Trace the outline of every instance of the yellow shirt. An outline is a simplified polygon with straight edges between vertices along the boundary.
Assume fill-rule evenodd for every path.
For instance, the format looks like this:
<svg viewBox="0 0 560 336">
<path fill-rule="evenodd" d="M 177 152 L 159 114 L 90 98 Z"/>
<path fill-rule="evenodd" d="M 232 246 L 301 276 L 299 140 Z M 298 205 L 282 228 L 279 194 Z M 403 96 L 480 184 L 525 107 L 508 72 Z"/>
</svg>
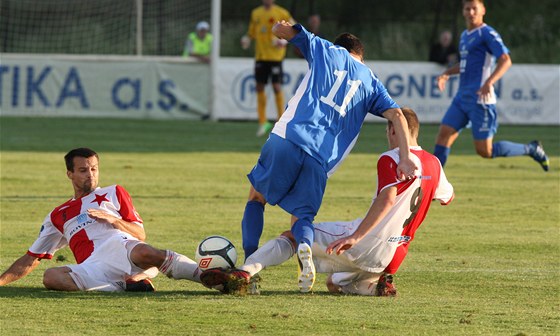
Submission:
<svg viewBox="0 0 560 336">
<path fill-rule="evenodd" d="M 271 30 L 275 23 L 282 20 L 289 21 L 293 21 L 289 12 L 285 9 L 276 5 L 272 5 L 268 11 L 264 6 L 256 7 L 251 14 L 251 19 L 248 32 L 249 37 L 255 40 L 255 59 L 258 61 L 281 61 L 284 59 L 286 52 L 286 47 L 278 47 L 273 44 L 276 38 L 272 33 Z"/>
</svg>

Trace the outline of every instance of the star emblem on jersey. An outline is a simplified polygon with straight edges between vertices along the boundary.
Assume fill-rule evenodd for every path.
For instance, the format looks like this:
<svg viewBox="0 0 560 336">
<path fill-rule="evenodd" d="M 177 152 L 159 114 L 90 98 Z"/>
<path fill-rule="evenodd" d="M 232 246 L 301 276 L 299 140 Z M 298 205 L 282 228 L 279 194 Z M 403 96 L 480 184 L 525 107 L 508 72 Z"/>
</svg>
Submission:
<svg viewBox="0 0 560 336">
<path fill-rule="evenodd" d="M 101 202 L 108 201 L 106 202 L 110 201 L 105 197 L 107 194 L 106 192 L 105 194 L 99 195 L 95 194 L 95 198 L 91 203 L 97 202 L 99 206 L 103 203 Z"/>
</svg>

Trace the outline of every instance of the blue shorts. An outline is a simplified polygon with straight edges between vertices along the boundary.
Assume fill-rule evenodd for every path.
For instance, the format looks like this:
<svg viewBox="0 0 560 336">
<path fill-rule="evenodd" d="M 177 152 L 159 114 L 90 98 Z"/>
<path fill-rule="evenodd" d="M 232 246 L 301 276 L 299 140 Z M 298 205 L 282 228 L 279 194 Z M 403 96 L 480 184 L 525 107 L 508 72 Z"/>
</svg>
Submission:
<svg viewBox="0 0 560 336">
<path fill-rule="evenodd" d="M 449 126 L 460 132 L 471 121 L 472 133 L 474 140 L 484 140 L 493 137 L 497 132 L 498 125 L 497 120 L 496 108 L 494 104 L 479 104 L 475 102 L 466 102 L 460 99 L 457 95 L 453 100 L 451 105 L 442 119 L 442 124 Z"/>
<path fill-rule="evenodd" d="M 319 162 L 293 143 L 272 133 L 263 147 L 258 162 L 247 176 L 255 189 L 264 196 L 267 202 L 272 205 L 278 205 L 286 211 L 300 219 L 308 219 L 312 222 L 320 207 L 326 186 L 327 174 Z"/>
</svg>

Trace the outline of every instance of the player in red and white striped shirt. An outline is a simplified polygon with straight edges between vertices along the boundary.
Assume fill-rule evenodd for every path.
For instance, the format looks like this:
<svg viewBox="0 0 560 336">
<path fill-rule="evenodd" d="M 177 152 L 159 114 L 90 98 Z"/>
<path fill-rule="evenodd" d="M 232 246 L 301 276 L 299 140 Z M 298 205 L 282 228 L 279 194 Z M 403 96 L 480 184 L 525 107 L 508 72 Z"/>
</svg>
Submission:
<svg viewBox="0 0 560 336">
<path fill-rule="evenodd" d="M 65 157 L 68 178 L 72 181 L 74 197 L 56 208 L 47 215 L 43 223 L 39 236 L 29 249 L 27 253 L 14 262 L 0 277 L 0 286 L 13 282 L 29 274 L 39 263 L 42 259 L 51 259 L 56 251 L 64 247 L 69 246 L 78 264 L 46 269 L 43 278 L 43 285 L 49 289 L 65 291 L 89 290 L 106 291 L 141 290 L 154 290 L 150 278 L 155 277 L 159 271 L 175 279 L 188 279 L 200 283 L 198 264 L 187 257 L 169 250 L 159 250 L 143 242 L 146 236 L 142 220 L 134 207 L 129 193 L 120 185 L 98 188 L 99 168 L 99 159 L 97 154 L 89 148 L 78 148 L 70 151 Z"/>
<path fill-rule="evenodd" d="M 415 232 L 425 218 L 432 201 L 436 199 L 446 206 L 454 197 L 453 188 L 447 180 L 439 160 L 431 154 L 423 150 L 417 143 L 419 123 L 415 113 L 411 109 L 403 108 L 403 113 L 407 120 L 411 137 L 410 150 L 412 159 L 418 168 L 415 179 L 398 180 L 397 170 L 399 155 L 394 126 L 389 122 L 387 129 L 387 137 L 391 149 L 380 156 L 377 165 L 378 183 L 376 197 L 365 217 L 348 222 L 332 222 L 320 223 L 314 226 L 315 241 L 312 247 L 312 256 L 317 272 L 328 273 L 327 286 L 330 291 L 366 295 L 390 296 L 397 294 L 392 282 L 392 276 L 397 270 L 407 253 L 409 243 L 413 240 Z M 202 283 L 208 286 L 215 286 L 219 284 L 234 292 L 237 288 L 231 284 L 246 285 L 250 278 L 266 267 L 279 264 L 289 259 L 294 253 L 296 245 L 292 235 L 288 230 L 279 237 L 268 242 L 249 257 L 244 265 L 237 270 L 226 272 L 211 270 L 206 271 L 201 275 Z"/>
</svg>

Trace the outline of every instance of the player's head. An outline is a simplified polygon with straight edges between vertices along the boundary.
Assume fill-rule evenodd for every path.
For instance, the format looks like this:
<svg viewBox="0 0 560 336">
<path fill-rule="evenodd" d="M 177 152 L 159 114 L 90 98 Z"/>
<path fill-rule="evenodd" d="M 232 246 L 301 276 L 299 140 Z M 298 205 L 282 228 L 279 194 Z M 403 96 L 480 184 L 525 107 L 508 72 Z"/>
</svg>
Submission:
<svg viewBox="0 0 560 336">
<path fill-rule="evenodd" d="M 201 21 L 197 23 L 196 28 L 197 31 L 202 31 L 206 32 L 209 31 L 210 27 L 209 23 L 206 21 Z"/>
<path fill-rule="evenodd" d="M 486 9 L 483 0 L 462 0 L 463 8 L 462 12 L 466 22 L 468 30 L 469 29 L 475 28 L 479 26 L 483 23 L 483 18 L 486 12 Z"/>
<path fill-rule="evenodd" d="M 349 52 L 363 58 L 364 52 L 364 48 L 362 42 L 354 35 L 350 33 L 342 33 L 335 39 L 334 44 L 345 48 Z"/>
<path fill-rule="evenodd" d="M 72 182 L 76 193 L 88 193 L 97 188 L 99 173 L 99 161 L 98 154 L 90 148 L 78 148 L 70 150 L 65 156 L 67 170 L 67 176 Z"/>
<path fill-rule="evenodd" d="M 408 129 L 411 137 L 412 142 L 411 145 L 416 144 L 417 138 L 419 134 L 419 130 L 420 126 L 418 118 L 415 112 L 410 108 L 404 107 L 406 108 L 400 108 L 406 120 L 408 125 Z M 391 121 L 388 121 L 387 128 L 387 135 L 389 142 L 390 147 L 393 148 L 397 146 L 397 141 L 394 127 Z"/>
<path fill-rule="evenodd" d="M 274 4 L 275 0 L 262 0 L 262 4 L 267 8 L 271 7 Z"/>
</svg>

